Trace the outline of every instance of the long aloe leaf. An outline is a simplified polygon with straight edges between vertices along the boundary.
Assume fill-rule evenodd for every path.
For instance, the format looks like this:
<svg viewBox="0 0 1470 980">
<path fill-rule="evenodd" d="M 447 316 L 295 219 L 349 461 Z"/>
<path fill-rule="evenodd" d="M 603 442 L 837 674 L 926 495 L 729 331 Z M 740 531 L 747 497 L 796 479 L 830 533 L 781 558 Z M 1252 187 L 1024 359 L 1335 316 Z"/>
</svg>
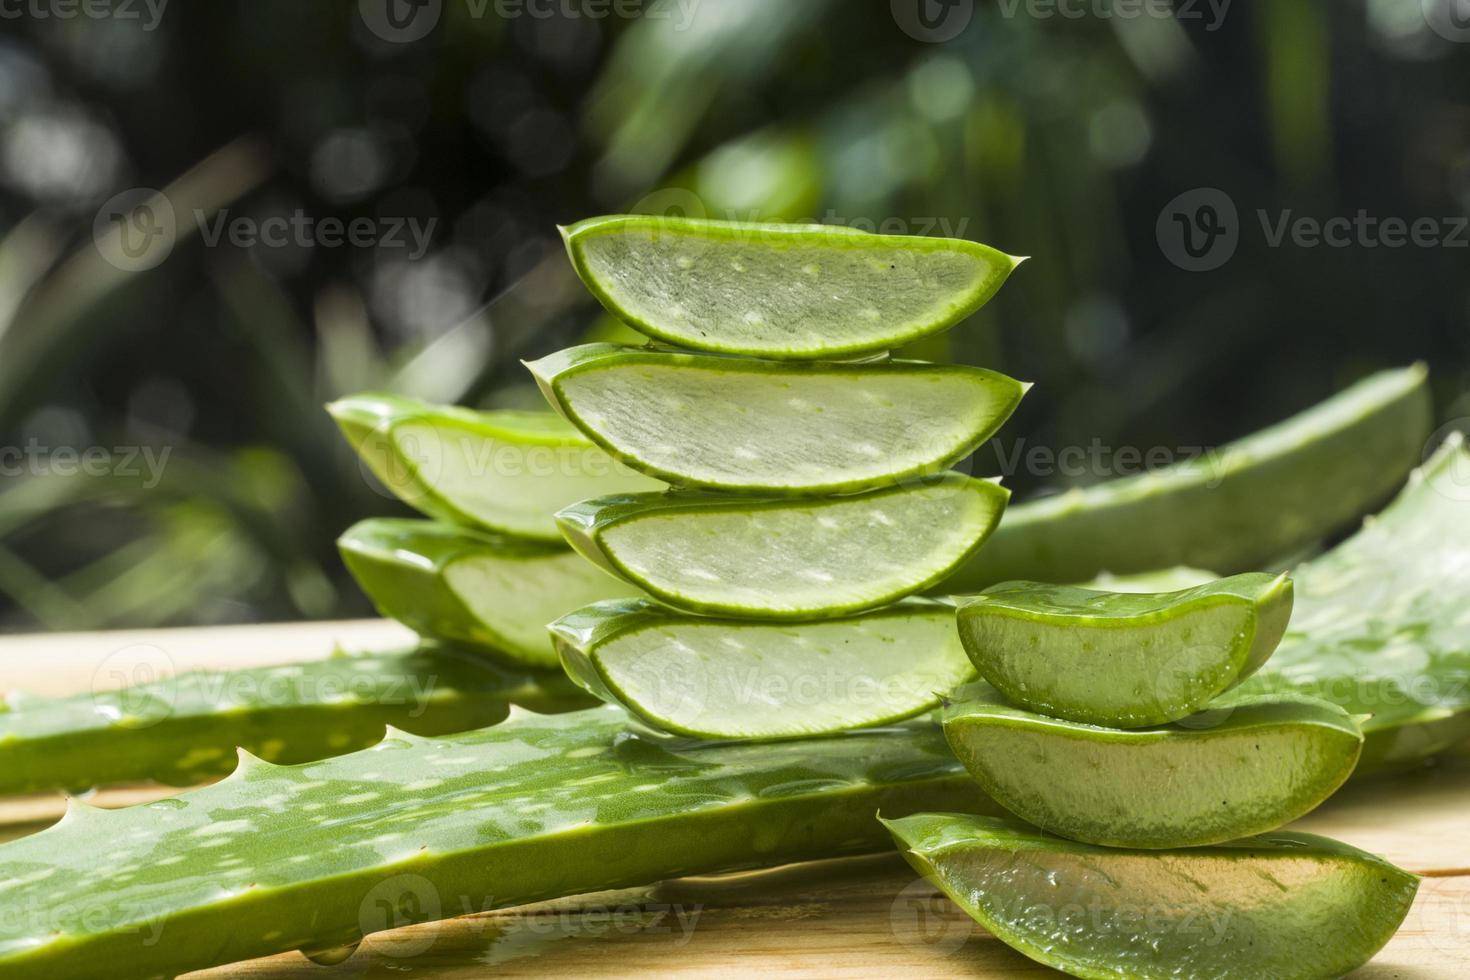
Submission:
<svg viewBox="0 0 1470 980">
<path fill-rule="evenodd" d="M 1391 494 L 1421 457 L 1431 426 L 1431 407 L 1422 365 L 1375 374 L 1301 414 L 1193 460 L 1164 469 L 1011 506 L 997 531 L 974 557 L 934 590 L 946 594 L 970 593 L 1005 580 L 1030 580 L 1062 584 L 1086 581 L 1104 572 L 1127 574 L 1186 564 L 1225 573 L 1256 570 L 1349 524 Z"/>
<path fill-rule="evenodd" d="M 351 944 L 364 933 L 414 922 L 677 876 L 881 850 L 891 845 L 873 813 L 989 806 L 952 758 L 932 723 L 777 745 L 665 743 L 627 734 L 623 712 L 606 707 L 551 717 L 517 713 L 500 726 L 441 739 L 424 739 L 393 732 L 372 749 L 300 767 L 278 767 L 246 756 L 235 773 L 221 783 L 170 799 L 110 812 L 76 805 L 57 826 L 0 847 L 0 903 L 27 914 L 0 916 L 0 975 L 69 978 L 159 976 L 300 948 L 319 949 Z"/>
<path fill-rule="evenodd" d="M 544 711 L 573 710 L 595 702 L 560 675 L 519 675 L 499 668 L 481 658 L 451 650 L 428 647 L 403 653 L 336 655 L 318 661 L 221 672 L 193 672 L 127 688 L 62 698 L 18 698 L 0 712 L 0 794 L 53 789 L 80 790 L 107 783 L 152 780 L 182 787 L 227 774 L 235 767 L 237 746 L 271 762 L 299 763 L 357 750 L 377 742 L 386 723 L 427 736 L 482 727 L 504 719 L 512 703 Z"/>
</svg>

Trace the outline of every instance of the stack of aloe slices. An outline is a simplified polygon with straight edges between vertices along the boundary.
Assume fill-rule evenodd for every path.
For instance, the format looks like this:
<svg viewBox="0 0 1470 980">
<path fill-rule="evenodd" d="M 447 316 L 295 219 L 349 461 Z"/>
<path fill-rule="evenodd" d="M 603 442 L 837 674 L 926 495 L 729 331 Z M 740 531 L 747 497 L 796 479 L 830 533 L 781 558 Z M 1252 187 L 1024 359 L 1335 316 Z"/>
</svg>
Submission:
<svg viewBox="0 0 1470 980">
<path fill-rule="evenodd" d="M 701 738 L 796 738 L 889 723 L 934 708 L 940 694 L 973 675 L 953 629 L 953 609 L 943 601 L 906 598 L 935 585 L 975 552 L 998 524 L 1009 494 L 997 484 L 946 471 L 992 435 L 1014 410 L 1028 386 L 1003 375 L 974 367 L 891 359 L 889 349 L 951 326 L 993 296 L 1018 260 L 967 241 L 864 234 L 844 229 L 615 215 L 581 222 L 563 231 L 573 265 L 608 310 L 651 337 L 684 350 L 591 345 L 566 350 L 528 365 L 552 405 L 587 437 L 633 469 L 674 485 L 669 492 L 606 495 L 570 506 L 557 516 L 567 540 L 590 561 L 657 599 L 596 602 L 551 624 L 565 671 L 585 688 L 661 731 Z"/>
</svg>

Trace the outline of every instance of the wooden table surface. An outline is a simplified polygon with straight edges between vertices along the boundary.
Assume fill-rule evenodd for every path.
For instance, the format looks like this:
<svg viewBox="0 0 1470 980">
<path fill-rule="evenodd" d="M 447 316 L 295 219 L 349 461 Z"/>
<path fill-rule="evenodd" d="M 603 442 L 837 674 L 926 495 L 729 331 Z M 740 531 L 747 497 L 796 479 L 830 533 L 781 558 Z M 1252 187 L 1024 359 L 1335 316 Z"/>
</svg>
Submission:
<svg viewBox="0 0 1470 980">
<path fill-rule="evenodd" d="M 1057 975 L 1009 950 L 912 874 L 896 856 L 889 855 L 704 879 L 685 879 L 636 890 L 585 896 L 515 909 L 471 915 L 375 935 L 345 964 L 324 969 L 293 953 L 190 975 L 211 980 L 332 980 L 361 977 L 466 978 L 565 975 L 617 976 L 669 971 L 692 976 L 770 975 L 824 977 L 999 977 Z M 1359 980 L 1423 980 L 1470 976 L 1470 754 L 1468 750 L 1410 774 L 1354 782 L 1293 828 L 1336 837 L 1425 876 L 1414 907 L 1400 932 L 1371 963 L 1353 976 Z M 0 690 L 60 694 L 108 686 L 127 675 L 117 664 L 142 661 L 174 670 L 262 665 L 326 656 L 337 642 L 352 650 L 400 647 L 412 639 L 400 626 L 382 621 L 349 622 L 16 637 L 0 640 Z M 0 840 L 39 830 L 60 816 L 64 802 L 58 795 L 0 798 Z M 157 787 L 127 787 L 101 791 L 90 801 L 101 806 L 127 805 L 167 794 Z"/>
</svg>

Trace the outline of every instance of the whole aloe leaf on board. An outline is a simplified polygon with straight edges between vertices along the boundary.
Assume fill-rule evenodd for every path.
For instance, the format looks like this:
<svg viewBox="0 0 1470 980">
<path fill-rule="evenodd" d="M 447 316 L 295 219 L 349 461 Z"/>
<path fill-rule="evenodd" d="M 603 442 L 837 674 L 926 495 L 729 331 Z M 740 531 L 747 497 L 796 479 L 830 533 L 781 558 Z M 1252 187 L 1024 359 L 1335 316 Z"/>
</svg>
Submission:
<svg viewBox="0 0 1470 980">
<path fill-rule="evenodd" d="M 919 810 L 994 810 L 950 755 L 932 722 L 778 745 L 664 743 L 627 733 L 624 713 L 606 706 L 554 717 L 518 712 L 498 727 L 430 740 L 393 731 L 373 748 L 322 762 L 283 768 L 244 755 L 239 769 L 219 784 L 169 799 L 109 812 L 76 804 L 56 826 L 0 847 L 0 903 L 27 914 L 0 916 L 0 976 L 95 978 L 102 963 L 110 976 L 171 976 L 193 969 L 300 948 L 323 949 L 350 944 L 367 932 L 469 912 L 685 875 L 884 850 L 891 845 L 873 813 L 907 814 Z"/>
<path fill-rule="evenodd" d="M 1374 374 L 1299 415 L 1188 462 L 1147 473 L 1012 506 L 985 546 L 933 591 L 946 594 L 970 593 L 1008 579 L 1066 584 L 1086 581 L 1104 572 L 1127 574 L 1185 564 L 1226 573 L 1256 570 L 1347 525 L 1389 496 L 1420 459 L 1433 419 L 1423 364 Z"/>
<path fill-rule="evenodd" d="M 595 703 L 563 676 L 509 672 L 473 655 L 443 648 L 425 647 L 415 651 L 375 654 L 339 654 L 317 661 L 222 672 L 192 672 L 122 689 L 92 692 L 65 698 L 18 698 L 0 714 L 0 794 L 58 789 L 79 790 L 106 783 L 148 780 L 183 786 L 227 774 L 235 767 L 237 746 L 271 762 L 299 763 L 357 750 L 376 743 L 387 723 L 427 736 L 483 727 L 505 719 L 512 703 L 543 711 L 575 710 Z"/>
</svg>

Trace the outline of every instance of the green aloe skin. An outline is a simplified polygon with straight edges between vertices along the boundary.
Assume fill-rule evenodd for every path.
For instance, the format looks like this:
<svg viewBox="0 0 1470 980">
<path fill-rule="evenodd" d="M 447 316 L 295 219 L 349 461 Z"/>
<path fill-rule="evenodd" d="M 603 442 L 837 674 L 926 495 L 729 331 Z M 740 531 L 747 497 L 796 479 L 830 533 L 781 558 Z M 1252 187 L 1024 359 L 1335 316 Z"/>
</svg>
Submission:
<svg viewBox="0 0 1470 980">
<path fill-rule="evenodd" d="M 843 358 L 892 349 L 949 328 L 978 309 L 996 293 L 1021 260 L 980 244 L 956 239 L 871 234 L 833 226 L 750 223 L 617 214 L 583 220 L 562 230 L 571 261 L 585 284 L 610 312 L 646 335 L 684 348 L 771 358 Z"/>
<path fill-rule="evenodd" d="M 1228 573 L 1262 569 L 1348 525 L 1390 496 L 1419 461 L 1432 427 L 1432 409 L 1423 365 L 1374 374 L 1301 414 L 1199 458 L 1155 471 L 1012 506 L 986 547 L 933 590 L 945 594 L 973 593 L 1005 580 L 1081 583 L 1105 572 L 1126 574 L 1184 565 Z"/>
<path fill-rule="evenodd" d="M 798 363 L 593 344 L 565 350 L 527 365 L 552 405 L 598 445 L 637 471 L 678 486 L 748 494 L 809 495 L 843 494 L 889 486 L 920 476 L 935 476 L 976 449 L 1007 420 L 1029 386 L 998 373 L 970 366 L 900 360 Z"/>
<path fill-rule="evenodd" d="M 880 606 L 929 587 L 979 548 L 999 522 L 1010 494 L 996 483 L 949 473 L 911 485 L 834 498 L 751 499 L 692 492 L 609 496 L 586 501 L 558 512 L 557 519 L 568 541 L 584 557 L 666 603 L 705 614 L 766 619 L 802 619 L 849 613 Z"/>
<path fill-rule="evenodd" d="M 1108 846 L 1158 849 L 1217 843 L 1274 829 L 1309 812 L 1339 788 L 1354 770 L 1364 738 L 1353 718 L 1337 705 L 1296 694 L 1279 694 L 1232 700 L 1229 707 L 1206 712 L 1175 724 L 1140 730 L 1110 729 L 1052 718 L 1011 706 L 982 681 L 959 692 L 944 714 L 944 729 L 951 748 L 992 799 L 1031 823 L 1074 840 Z"/>
<path fill-rule="evenodd" d="M 510 411 L 481 412 L 386 394 L 365 393 L 335 401 L 326 407 L 366 466 L 398 497 L 430 517 L 468 527 L 558 544 L 562 541 L 551 515 L 561 507 L 589 497 L 614 493 L 656 491 L 664 485 L 622 467 L 554 413 Z"/>
<path fill-rule="evenodd" d="M 1308 834 L 1276 832 L 1223 844 L 1164 853 L 1103 848 L 1055 838 L 1014 821 L 965 814 L 927 813 L 884 821 L 908 862 L 992 933 L 1031 959 L 1087 980 L 1209 978 L 1217 980 L 1315 980 L 1347 974 L 1369 960 L 1393 936 L 1411 908 L 1420 879 L 1375 856 L 1335 841 Z"/>
<path fill-rule="evenodd" d="M 385 723 L 430 736 L 492 725 L 506 718 L 512 703 L 546 712 L 580 709 L 596 702 L 559 675 L 514 673 L 495 666 L 482 657 L 427 647 L 402 653 L 338 655 L 319 661 L 224 672 L 195 672 L 124 689 L 60 698 L 14 698 L 7 709 L 0 709 L 0 794 L 56 789 L 80 791 L 100 784 L 149 780 L 182 787 L 228 774 L 235 766 L 237 746 L 273 763 L 298 763 L 358 750 L 380 740 Z"/>
<path fill-rule="evenodd" d="M 574 608 L 603 598 L 637 595 L 639 591 L 621 582 L 566 549 L 419 520 L 378 518 L 360 521 L 338 539 L 342 557 L 362 589 L 382 611 L 428 637 L 469 647 L 511 667 L 555 670 L 559 661 L 544 624 Z"/>
<path fill-rule="evenodd" d="M 566 673 L 593 695 L 622 706 L 654 729 L 697 738 L 799 738 L 902 720 L 939 706 L 939 694 L 974 675 L 953 628 L 953 606 L 928 599 L 909 599 L 880 609 L 847 617 L 792 624 L 716 619 L 681 613 L 641 600 L 602 602 L 571 613 L 551 625 Z"/>
<path fill-rule="evenodd" d="M 1032 583 L 1005 583 L 961 602 L 958 614 L 959 634 L 980 675 L 1014 704 L 1045 715 L 1101 726 L 1132 728 L 1163 724 L 1188 716 L 1256 671 L 1279 645 L 1292 610 L 1292 582 L 1285 576 L 1247 573 L 1168 593 L 1116 592 Z"/>
<path fill-rule="evenodd" d="M 355 942 L 362 934 L 413 922 L 680 876 L 881 850 L 887 837 L 873 813 L 990 807 L 949 754 L 932 723 L 776 745 L 659 742 L 627 733 L 623 712 L 604 707 L 552 717 L 517 712 L 499 726 L 438 740 L 392 733 L 372 749 L 305 766 L 278 767 L 248 757 L 228 780 L 178 797 L 110 812 L 77 804 L 57 826 L 0 847 L 0 901 L 27 914 L 0 917 L 0 975 L 68 980 L 97 977 L 100 963 L 111 976 L 163 976 L 293 949 L 328 950 Z"/>
</svg>

